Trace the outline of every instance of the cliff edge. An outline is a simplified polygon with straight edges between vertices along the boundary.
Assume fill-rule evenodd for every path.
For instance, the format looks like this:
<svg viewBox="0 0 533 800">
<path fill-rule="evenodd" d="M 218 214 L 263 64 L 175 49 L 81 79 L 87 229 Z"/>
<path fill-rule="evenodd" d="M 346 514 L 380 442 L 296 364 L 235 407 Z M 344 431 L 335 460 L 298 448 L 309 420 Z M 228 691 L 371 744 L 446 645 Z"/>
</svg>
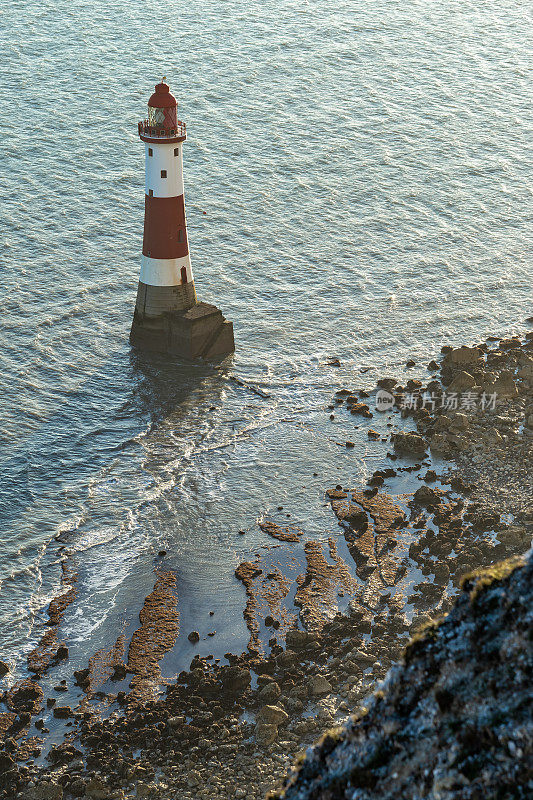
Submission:
<svg viewBox="0 0 533 800">
<path fill-rule="evenodd" d="M 363 711 L 343 727 L 331 731 L 305 753 L 286 778 L 283 789 L 269 795 L 270 800 L 419 800 L 480 800 L 533 797 L 532 651 L 533 587 L 533 557 L 525 559 L 514 559 L 465 577 L 462 594 L 447 617 L 430 626 L 407 646 L 402 663 L 391 670 L 382 688 Z"/>
</svg>

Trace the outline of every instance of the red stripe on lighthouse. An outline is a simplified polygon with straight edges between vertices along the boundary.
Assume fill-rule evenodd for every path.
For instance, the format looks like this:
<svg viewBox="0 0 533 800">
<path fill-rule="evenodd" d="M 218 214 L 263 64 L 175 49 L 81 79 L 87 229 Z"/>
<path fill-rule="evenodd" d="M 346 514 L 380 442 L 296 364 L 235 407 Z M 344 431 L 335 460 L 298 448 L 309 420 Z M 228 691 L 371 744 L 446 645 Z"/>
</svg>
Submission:
<svg viewBox="0 0 533 800">
<path fill-rule="evenodd" d="M 174 197 L 156 197 L 145 195 L 145 215 L 144 224 L 143 255 L 153 258 L 180 258 L 188 255 L 188 247 L 184 201 L 184 196 Z"/>
</svg>

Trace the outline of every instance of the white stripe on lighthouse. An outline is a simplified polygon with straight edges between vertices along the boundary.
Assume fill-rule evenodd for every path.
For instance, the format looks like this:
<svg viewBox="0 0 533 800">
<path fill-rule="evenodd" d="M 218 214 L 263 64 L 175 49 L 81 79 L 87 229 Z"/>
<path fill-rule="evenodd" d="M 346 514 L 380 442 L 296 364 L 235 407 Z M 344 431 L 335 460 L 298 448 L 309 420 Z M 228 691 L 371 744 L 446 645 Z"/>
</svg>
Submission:
<svg viewBox="0 0 533 800">
<path fill-rule="evenodd" d="M 184 194 L 182 150 L 182 144 L 155 143 L 151 144 L 145 143 L 145 194 L 149 195 L 151 190 L 153 197 L 176 197 Z M 162 177 L 162 172 L 166 172 L 166 177 Z M 179 155 L 174 155 L 175 150 Z M 150 151 L 153 155 L 149 156 Z"/>
<path fill-rule="evenodd" d="M 140 277 L 140 281 L 145 284 L 153 286 L 175 286 L 183 283 L 182 276 L 182 269 L 186 268 L 187 282 L 189 283 L 193 282 L 193 277 L 190 259 L 189 255 L 181 258 L 167 259 L 163 259 L 151 258 L 143 255 L 142 260 Z"/>
</svg>

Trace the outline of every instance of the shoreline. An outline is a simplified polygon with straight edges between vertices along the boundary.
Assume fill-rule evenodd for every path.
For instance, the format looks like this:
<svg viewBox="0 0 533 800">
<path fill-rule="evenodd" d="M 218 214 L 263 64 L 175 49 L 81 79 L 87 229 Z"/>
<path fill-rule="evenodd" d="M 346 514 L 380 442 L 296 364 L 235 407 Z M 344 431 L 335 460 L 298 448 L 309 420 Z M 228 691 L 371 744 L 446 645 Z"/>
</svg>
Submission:
<svg viewBox="0 0 533 800">
<path fill-rule="evenodd" d="M 529 470 L 533 441 L 533 334 L 526 337 L 488 341 L 476 348 L 443 348 L 443 361 L 430 363 L 434 376 L 425 385 L 413 379 L 401 388 L 394 378 L 379 379 L 378 387 L 394 396 L 395 406 L 382 414 L 370 406 L 376 393 L 339 387 L 326 414 L 350 414 L 367 427 L 368 443 L 386 443 L 391 450 L 363 488 L 338 485 L 325 487 L 325 498 L 338 522 L 340 535 L 316 542 L 303 532 L 267 520 L 260 526 L 273 540 L 272 547 L 236 568 L 246 594 L 245 617 L 251 637 L 247 653 L 227 656 L 226 666 L 209 657 L 194 657 L 191 667 L 166 688 L 166 697 L 146 694 L 132 701 L 126 690 L 128 683 L 156 686 L 160 661 L 177 632 L 172 576 L 158 578 L 161 590 L 137 631 L 136 656 L 118 660 L 119 647 L 108 665 L 108 678 L 118 690 L 91 692 L 91 665 L 74 676 L 87 693 L 78 710 L 52 703 L 54 717 L 71 723 L 66 742 L 51 748 L 48 767 L 32 771 L 32 761 L 17 767 L 16 756 L 39 750 L 39 742 L 29 735 L 35 717 L 41 717 L 41 697 L 28 697 L 28 686 L 13 687 L 4 697 L 4 748 L 0 762 L 4 770 L 2 797 L 71 797 L 166 797 L 258 799 L 279 783 L 294 755 L 311 744 L 324 729 L 345 721 L 385 676 L 413 633 L 434 617 L 450 610 L 463 573 L 525 551 L 533 522 L 533 509 L 525 500 L 533 495 Z M 439 408 L 443 388 L 449 394 L 498 394 L 495 410 Z M 347 611 L 328 620 L 328 609 L 342 601 Z M 99 722 L 94 701 L 101 701 L 111 715 Z M 426 392 L 435 395 L 435 407 L 419 407 Z M 400 408 L 408 394 L 420 399 L 415 408 Z M 436 470 L 431 455 L 445 460 Z M 299 618 L 303 629 L 293 627 Z"/>
</svg>

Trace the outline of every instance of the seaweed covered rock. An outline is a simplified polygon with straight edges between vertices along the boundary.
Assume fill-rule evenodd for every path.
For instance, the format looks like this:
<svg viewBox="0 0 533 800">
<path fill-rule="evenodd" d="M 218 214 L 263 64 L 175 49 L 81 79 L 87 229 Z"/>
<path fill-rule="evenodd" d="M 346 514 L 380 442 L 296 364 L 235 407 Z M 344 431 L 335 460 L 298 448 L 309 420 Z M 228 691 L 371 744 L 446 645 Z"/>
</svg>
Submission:
<svg viewBox="0 0 533 800">
<path fill-rule="evenodd" d="M 533 558 L 525 562 L 515 559 L 465 577 L 462 594 L 449 615 L 440 624 L 433 623 L 409 643 L 402 663 L 392 669 L 381 691 L 374 696 L 367 709 L 342 728 L 329 732 L 307 753 L 287 777 L 283 789 L 270 795 L 271 800 L 420 800 L 488 800 L 492 798 L 524 798 L 533 796 L 533 736 L 531 675 L 533 671 L 532 637 L 533 605 Z"/>
</svg>

